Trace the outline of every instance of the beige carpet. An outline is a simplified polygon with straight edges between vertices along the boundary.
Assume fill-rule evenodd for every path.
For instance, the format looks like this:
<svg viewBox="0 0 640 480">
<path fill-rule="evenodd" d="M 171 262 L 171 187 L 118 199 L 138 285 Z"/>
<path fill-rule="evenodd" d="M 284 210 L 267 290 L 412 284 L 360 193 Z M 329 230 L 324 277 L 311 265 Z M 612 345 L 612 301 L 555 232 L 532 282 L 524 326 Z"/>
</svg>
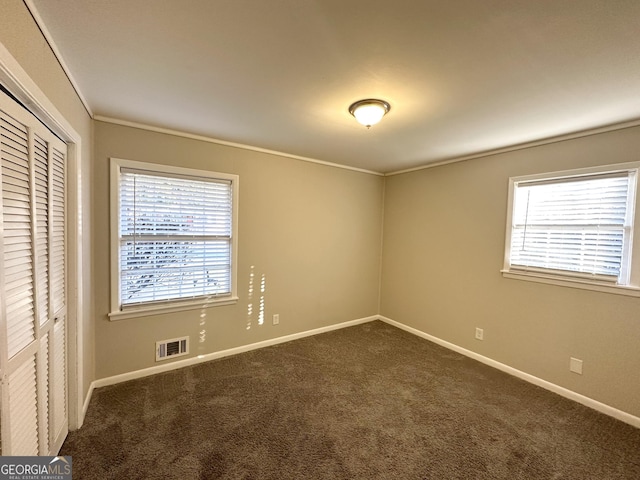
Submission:
<svg viewBox="0 0 640 480">
<path fill-rule="evenodd" d="M 372 322 L 94 391 L 84 427 L 70 434 L 60 454 L 73 456 L 74 479 L 243 479 L 247 480 L 356 479 L 595 479 L 640 479 L 640 430 L 380 322 Z"/>
</svg>

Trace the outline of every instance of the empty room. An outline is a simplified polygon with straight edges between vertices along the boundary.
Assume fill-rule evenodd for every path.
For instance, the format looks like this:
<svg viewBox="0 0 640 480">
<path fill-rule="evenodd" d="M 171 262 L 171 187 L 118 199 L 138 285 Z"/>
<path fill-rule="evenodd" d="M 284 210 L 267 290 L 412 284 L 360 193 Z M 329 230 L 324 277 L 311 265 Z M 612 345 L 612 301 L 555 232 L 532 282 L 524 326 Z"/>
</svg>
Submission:
<svg viewBox="0 0 640 480">
<path fill-rule="evenodd" d="M 640 465 L 640 1 L 399 0 L 0 0 L 1 261 L 0 290 L 0 477 L 28 456 L 73 479 L 639 479 Z"/>
</svg>

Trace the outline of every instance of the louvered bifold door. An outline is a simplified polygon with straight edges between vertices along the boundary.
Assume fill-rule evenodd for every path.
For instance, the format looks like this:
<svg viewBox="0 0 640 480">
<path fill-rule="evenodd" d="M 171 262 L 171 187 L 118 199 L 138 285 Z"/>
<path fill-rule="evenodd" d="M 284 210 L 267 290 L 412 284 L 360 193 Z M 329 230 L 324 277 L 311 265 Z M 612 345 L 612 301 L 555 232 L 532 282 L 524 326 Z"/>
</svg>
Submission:
<svg viewBox="0 0 640 480">
<path fill-rule="evenodd" d="M 50 161 L 49 165 L 50 179 L 49 204 L 50 210 L 50 277 L 50 311 L 53 318 L 52 336 L 50 346 L 52 351 L 50 356 L 51 368 L 51 409 L 52 417 L 51 422 L 53 447 L 58 451 L 68 432 L 67 396 L 66 331 L 67 320 L 66 303 L 66 246 L 65 223 L 65 155 L 64 145 L 50 147 Z"/>
<path fill-rule="evenodd" d="M 49 223 L 49 192 L 50 188 L 49 179 L 49 152 L 48 143 L 38 135 L 34 134 L 34 182 L 36 225 L 35 235 L 36 251 L 38 256 L 36 276 L 37 281 L 38 307 L 38 321 L 40 328 L 40 348 L 39 391 L 48 393 L 40 396 L 39 406 L 39 426 L 40 452 L 48 451 L 51 445 L 49 424 L 51 421 L 49 413 L 50 409 L 49 394 L 49 347 L 50 333 L 43 328 L 48 325 L 49 313 L 49 236 L 50 230 Z"/>
<path fill-rule="evenodd" d="M 65 144 L 55 137 L 30 114 L 1 93 L 0 100 L 1 166 L 0 171 L 2 226 L 0 289 L 2 302 L 0 306 L 0 367 L 2 371 L 2 410 L 1 415 L 2 455 L 51 455 L 57 453 L 68 430 L 67 413 L 66 356 L 65 219 Z"/>
</svg>

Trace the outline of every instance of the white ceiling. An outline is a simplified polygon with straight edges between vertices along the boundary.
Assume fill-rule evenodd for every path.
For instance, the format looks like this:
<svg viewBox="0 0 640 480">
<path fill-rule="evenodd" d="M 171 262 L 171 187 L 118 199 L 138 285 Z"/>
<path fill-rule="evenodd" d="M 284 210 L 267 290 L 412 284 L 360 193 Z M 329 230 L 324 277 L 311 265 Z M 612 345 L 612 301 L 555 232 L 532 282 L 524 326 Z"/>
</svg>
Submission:
<svg viewBox="0 0 640 480">
<path fill-rule="evenodd" d="M 640 0 L 27 0 L 46 27 L 93 114 L 161 127 L 379 172 L 389 172 L 625 121 L 640 119 Z M 368 130 L 357 123 L 346 110 L 353 101 L 370 97 L 388 100 L 392 109 L 382 122 Z"/>
</svg>

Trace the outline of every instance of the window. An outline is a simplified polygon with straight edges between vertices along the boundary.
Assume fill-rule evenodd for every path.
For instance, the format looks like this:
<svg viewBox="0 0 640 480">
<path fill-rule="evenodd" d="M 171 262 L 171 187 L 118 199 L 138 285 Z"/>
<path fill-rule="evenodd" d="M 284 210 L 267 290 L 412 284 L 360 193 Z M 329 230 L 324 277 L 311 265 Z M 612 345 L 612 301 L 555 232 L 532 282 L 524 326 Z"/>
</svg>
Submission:
<svg viewBox="0 0 640 480">
<path fill-rule="evenodd" d="M 511 178 L 509 186 L 509 210 L 507 222 L 504 275 L 509 277 L 637 295 L 640 270 L 632 260 L 637 178 L 639 163 L 634 163 L 540 175 Z"/>
<path fill-rule="evenodd" d="M 116 159 L 112 159 L 112 317 L 133 316 L 154 310 L 181 309 L 237 300 L 235 287 L 236 219 L 238 176 Z"/>
</svg>

